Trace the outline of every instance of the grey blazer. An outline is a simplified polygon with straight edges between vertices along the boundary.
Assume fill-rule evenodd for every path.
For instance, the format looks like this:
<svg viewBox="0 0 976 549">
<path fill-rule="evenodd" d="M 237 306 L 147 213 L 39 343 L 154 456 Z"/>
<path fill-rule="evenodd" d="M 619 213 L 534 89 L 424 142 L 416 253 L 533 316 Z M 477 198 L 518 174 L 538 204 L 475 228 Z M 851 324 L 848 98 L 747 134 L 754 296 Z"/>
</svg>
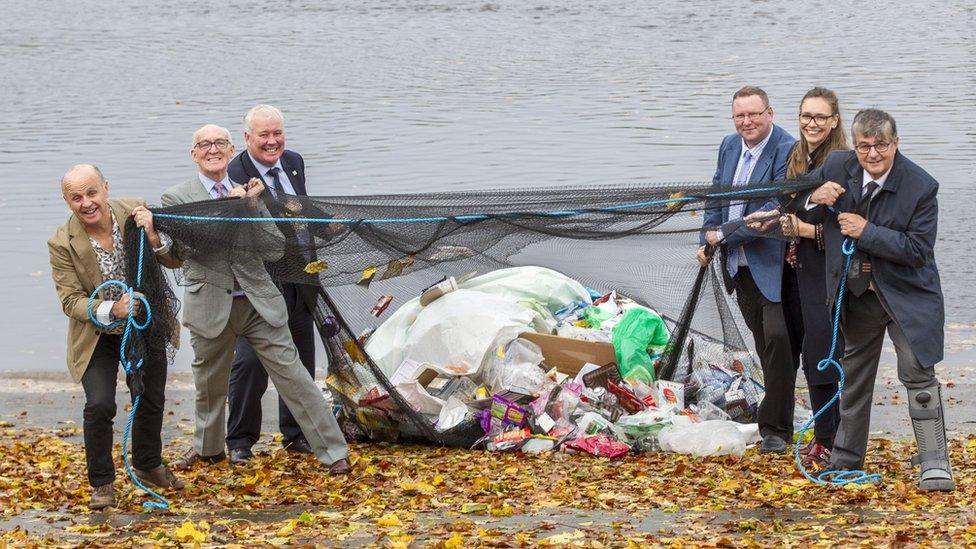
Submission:
<svg viewBox="0 0 976 549">
<path fill-rule="evenodd" d="M 272 281 L 264 263 L 279 260 L 283 254 L 284 240 L 274 223 L 242 223 L 235 235 L 238 240 L 259 243 L 253 256 L 236 256 L 233 261 L 219 254 L 209 257 L 187 257 L 178 244 L 174 254 L 182 264 L 185 288 L 183 303 L 183 324 L 195 334 L 208 339 L 218 337 L 228 322 L 233 300 L 232 291 L 235 278 L 257 313 L 273 327 L 285 326 L 288 319 L 286 304 L 278 288 Z M 162 205 L 167 206 L 213 200 L 197 177 L 187 182 L 172 187 L 162 194 Z M 262 202 L 256 201 L 256 214 L 266 216 L 270 215 Z"/>
</svg>

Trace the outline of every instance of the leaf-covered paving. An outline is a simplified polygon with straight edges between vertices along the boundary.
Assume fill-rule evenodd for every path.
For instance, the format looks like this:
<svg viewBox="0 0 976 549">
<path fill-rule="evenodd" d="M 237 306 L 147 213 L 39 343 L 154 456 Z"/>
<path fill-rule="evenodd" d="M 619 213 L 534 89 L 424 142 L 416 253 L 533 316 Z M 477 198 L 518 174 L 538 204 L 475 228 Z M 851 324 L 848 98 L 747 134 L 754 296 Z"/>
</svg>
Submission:
<svg viewBox="0 0 976 549">
<path fill-rule="evenodd" d="M 976 436 L 951 441 L 958 490 L 952 493 L 920 493 L 904 459 L 912 450 L 911 444 L 873 439 L 867 468 L 885 476 L 882 485 L 828 489 L 814 486 L 794 472 L 790 456 L 760 456 L 752 449 L 743 457 L 696 458 L 662 453 L 632 455 L 616 462 L 584 455 L 546 454 L 535 456 L 490 453 L 411 445 L 353 444 L 355 468 L 349 477 L 331 477 L 313 458 L 279 453 L 261 455 L 248 466 L 199 466 L 182 474 L 189 486 L 180 493 L 167 492 L 174 505 L 170 511 L 143 512 L 141 504 L 146 498 L 121 476 L 117 481 L 120 509 L 107 513 L 90 513 L 82 446 L 63 439 L 76 429 L 42 431 L 0 428 L 0 546 L 152 546 L 277 546 L 494 547 L 575 546 L 579 547 L 885 545 L 976 546 Z"/>
</svg>

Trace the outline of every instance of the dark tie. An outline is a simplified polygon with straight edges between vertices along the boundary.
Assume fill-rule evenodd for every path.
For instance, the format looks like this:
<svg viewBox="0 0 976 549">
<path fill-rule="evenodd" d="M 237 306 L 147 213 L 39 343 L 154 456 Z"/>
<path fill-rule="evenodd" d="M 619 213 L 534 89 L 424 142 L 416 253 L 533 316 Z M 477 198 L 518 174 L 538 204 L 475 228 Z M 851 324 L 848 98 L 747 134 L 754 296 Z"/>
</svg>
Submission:
<svg viewBox="0 0 976 549">
<path fill-rule="evenodd" d="M 278 167 L 273 167 L 267 172 L 273 179 L 273 185 L 275 192 L 276 197 L 280 198 L 286 194 L 283 187 L 278 174 L 279 174 L 280 170 Z"/>
<path fill-rule="evenodd" d="M 851 260 L 851 266 L 848 272 L 847 285 L 848 289 L 856 296 L 860 296 L 869 288 L 872 274 L 872 266 L 870 257 L 859 250 Z M 862 196 L 855 210 L 857 214 L 867 219 L 869 218 L 871 200 L 874 193 L 880 186 L 874 181 L 870 181 L 863 190 Z"/>
</svg>

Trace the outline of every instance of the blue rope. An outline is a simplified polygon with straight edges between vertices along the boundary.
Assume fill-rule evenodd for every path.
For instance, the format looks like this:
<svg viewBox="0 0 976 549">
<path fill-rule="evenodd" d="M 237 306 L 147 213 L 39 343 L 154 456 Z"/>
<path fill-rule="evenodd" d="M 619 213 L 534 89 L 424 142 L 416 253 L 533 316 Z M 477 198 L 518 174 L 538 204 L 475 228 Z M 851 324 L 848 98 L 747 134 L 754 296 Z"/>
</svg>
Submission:
<svg viewBox="0 0 976 549">
<path fill-rule="evenodd" d="M 89 318 L 93 324 L 103 330 L 117 328 L 123 323 L 121 319 L 108 324 L 101 323 L 95 316 L 93 309 L 93 304 L 99 293 L 106 288 L 113 286 L 118 286 L 129 295 L 128 313 L 119 350 L 121 363 L 127 375 L 131 376 L 143 366 L 144 357 L 139 357 L 135 364 L 130 361 L 126 352 L 133 330 L 138 331 L 145 331 L 151 323 L 152 313 L 147 299 L 143 296 L 134 296 L 134 288 L 128 286 L 122 281 L 111 279 L 103 282 L 92 293 L 88 301 L 87 308 Z M 141 399 L 141 395 L 135 395 L 124 431 L 122 452 L 127 473 L 134 484 L 156 500 L 142 503 L 145 510 L 158 509 L 165 510 L 169 508 L 169 501 L 143 484 L 134 474 L 130 462 L 128 448 L 128 442 L 135 415 Z M 141 287 L 142 273 L 145 243 L 145 234 L 144 229 L 140 228 L 139 252 L 137 265 L 136 288 Z M 146 320 L 140 324 L 137 320 L 134 311 L 134 307 L 137 300 L 141 302 L 146 312 Z"/>
<path fill-rule="evenodd" d="M 841 312 L 846 285 L 847 274 L 857 245 L 856 240 L 846 237 L 842 244 L 842 252 L 845 257 L 845 262 L 839 285 L 832 327 L 832 336 L 830 349 L 827 357 L 820 361 L 816 367 L 818 371 L 823 371 L 832 366 L 839 372 L 838 389 L 834 396 L 810 418 L 805 423 L 798 432 L 794 452 L 795 463 L 800 472 L 810 481 L 819 485 L 834 486 L 841 486 L 849 484 L 858 484 L 862 485 L 880 482 L 882 476 L 876 473 L 869 474 L 862 470 L 826 470 L 813 477 L 805 468 L 800 457 L 800 450 L 804 434 L 811 429 L 817 418 L 839 400 L 845 383 L 845 373 L 840 363 L 834 358 L 838 339 Z"/>
<path fill-rule="evenodd" d="M 325 223 L 347 225 L 435 223 L 451 221 L 466 222 L 487 220 L 493 216 L 528 215 L 557 218 L 575 216 L 596 211 L 618 211 L 637 208 L 690 202 L 703 199 L 737 197 L 743 197 L 755 194 L 767 193 L 778 189 L 773 186 L 764 188 L 748 189 L 711 193 L 703 195 L 682 196 L 670 198 L 622 204 L 587 210 L 565 210 L 490 214 L 480 213 L 455 216 L 443 216 L 400 218 L 349 219 L 293 217 L 235 217 L 203 216 L 157 213 L 153 213 L 156 218 L 190 221 L 217 222 L 244 222 Z"/>
</svg>

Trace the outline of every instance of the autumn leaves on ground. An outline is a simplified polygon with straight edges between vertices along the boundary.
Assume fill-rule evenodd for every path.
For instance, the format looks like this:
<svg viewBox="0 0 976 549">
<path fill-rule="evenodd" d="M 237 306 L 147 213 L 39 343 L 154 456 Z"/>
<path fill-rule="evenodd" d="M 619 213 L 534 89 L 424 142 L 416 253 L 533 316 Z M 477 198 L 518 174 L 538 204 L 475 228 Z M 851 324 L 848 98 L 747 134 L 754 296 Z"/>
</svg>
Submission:
<svg viewBox="0 0 976 549">
<path fill-rule="evenodd" d="M 794 472 L 789 456 L 759 456 L 753 448 L 744 457 L 698 458 L 661 453 L 631 455 L 617 461 L 567 454 L 493 454 L 444 448 L 378 444 L 353 444 L 354 472 L 347 478 L 330 477 L 314 459 L 278 453 L 264 455 L 247 467 L 201 466 L 183 474 L 189 485 L 183 492 L 166 494 L 174 504 L 169 511 L 144 512 L 140 504 L 147 499 L 120 473 L 120 509 L 107 513 L 90 513 L 82 447 L 64 440 L 65 432 L 0 428 L 0 546 L 94 546 L 246 546 L 523 547 L 546 546 L 607 547 L 682 546 L 783 546 L 881 544 L 976 545 L 976 437 L 954 440 L 951 447 L 958 488 L 953 494 L 918 493 L 913 474 L 904 462 L 911 446 L 877 439 L 871 443 L 868 468 L 885 476 L 881 485 L 827 489 L 814 486 Z"/>
</svg>

